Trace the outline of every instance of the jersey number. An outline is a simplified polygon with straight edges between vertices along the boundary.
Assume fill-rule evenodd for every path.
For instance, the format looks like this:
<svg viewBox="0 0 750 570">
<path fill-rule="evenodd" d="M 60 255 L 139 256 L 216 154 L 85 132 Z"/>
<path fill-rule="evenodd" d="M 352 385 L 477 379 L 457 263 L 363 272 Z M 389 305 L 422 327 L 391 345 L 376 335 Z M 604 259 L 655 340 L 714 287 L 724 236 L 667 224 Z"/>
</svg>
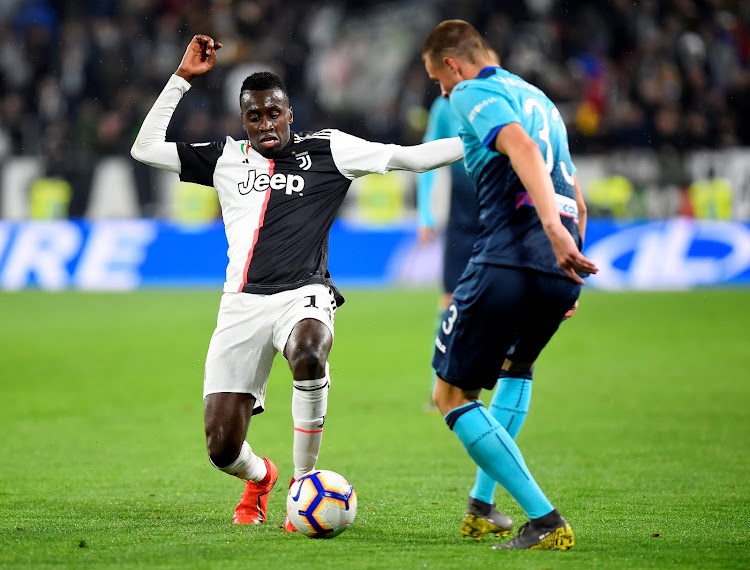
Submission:
<svg viewBox="0 0 750 570">
<path fill-rule="evenodd" d="M 457 309 L 455 305 L 451 304 L 448 309 L 449 314 L 443 322 L 442 325 L 442 330 L 444 334 L 448 335 L 452 332 L 457 316 Z"/>
<path fill-rule="evenodd" d="M 553 150 L 550 135 L 551 132 L 548 114 L 540 102 L 533 98 L 527 98 L 524 102 L 524 112 L 529 115 L 533 114 L 536 110 L 540 115 L 542 120 L 542 125 L 537 134 L 538 138 L 545 144 L 545 163 L 548 173 L 551 174 L 554 168 L 554 161 Z M 557 108 L 553 107 L 551 113 L 552 122 L 560 123 L 563 130 L 565 143 L 567 146 L 567 134 L 559 112 Z M 564 178 L 571 186 L 575 184 L 573 178 L 568 172 L 564 162 L 560 161 L 559 163 L 562 174 Z"/>
</svg>

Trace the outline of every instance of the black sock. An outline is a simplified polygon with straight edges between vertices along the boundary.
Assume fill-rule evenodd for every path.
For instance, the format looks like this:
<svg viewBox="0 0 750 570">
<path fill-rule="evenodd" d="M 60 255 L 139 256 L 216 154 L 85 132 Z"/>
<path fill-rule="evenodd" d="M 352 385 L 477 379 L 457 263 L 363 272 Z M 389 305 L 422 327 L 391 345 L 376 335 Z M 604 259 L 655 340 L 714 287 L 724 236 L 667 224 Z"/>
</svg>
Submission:
<svg viewBox="0 0 750 570">
<path fill-rule="evenodd" d="M 557 509 L 553 509 L 551 512 L 541 517 L 533 519 L 532 518 L 530 522 L 535 526 L 540 527 L 551 527 L 556 526 L 562 521 L 562 517 Z"/>
<path fill-rule="evenodd" d="M 490 514 L 493 505 L 472 497 L 469 497 L 470 504 L 474 509 L 480 516 L 485 517 Z"/>
</svg>

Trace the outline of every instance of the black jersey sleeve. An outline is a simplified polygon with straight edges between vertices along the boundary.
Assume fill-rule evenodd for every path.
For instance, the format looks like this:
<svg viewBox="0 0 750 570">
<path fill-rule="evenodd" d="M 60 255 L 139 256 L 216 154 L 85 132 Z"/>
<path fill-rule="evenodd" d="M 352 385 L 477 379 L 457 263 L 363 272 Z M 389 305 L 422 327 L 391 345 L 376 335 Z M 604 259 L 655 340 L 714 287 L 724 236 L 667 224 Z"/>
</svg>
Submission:
<svg viewBox="0 0 750 570">
<path fill-rule="evenodd" d="M 217 162 L 224 150 L 225 142 L 220 142 L 198 143 L 184 143 L 180 142 L 176 143 L 179 157 L 181 164 L 180 180 L 199 184 L 207 186 L 214 186 L 213 177 Z"/>
</svg>

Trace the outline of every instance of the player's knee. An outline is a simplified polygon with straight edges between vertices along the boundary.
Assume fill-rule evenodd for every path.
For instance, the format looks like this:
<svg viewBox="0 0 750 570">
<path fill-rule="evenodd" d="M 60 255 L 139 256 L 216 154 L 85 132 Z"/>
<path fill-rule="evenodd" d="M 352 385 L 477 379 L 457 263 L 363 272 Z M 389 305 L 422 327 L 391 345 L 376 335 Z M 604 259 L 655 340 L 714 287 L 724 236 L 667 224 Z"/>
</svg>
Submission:
<svg viewBox="0 0 750 570">
<path fill-rule="evenodd" d="M 325 346 L 320 343 L 311 341 L 296 343 L 293 350 L 287 355 L 289 364 L 295 379 L 310 379 L 321 378 L 325 375 L 325 371 L 328 354 Z"/>
<path fill-rule="evenodd" d="M 439 395 L 434 391 L 433 390 L 431 397 L 433 403 L 436 407 L 440 408 L 439 403 L 438 403 L 440 399 L 440 395 Z"/>
<path fill-rule="evenodd" d="M 480 390 L 466 391 L 454 386 L 448 384 L 438 377 L 438 381 L 435 386 L 432 397 L 434 403 L 441 413 L 445 414 L 452 410 L 478 398 Z"/>
<path fill-rule="evenodd" d="M 234 462 L 239 456 L 242 448 L 242 443 L 240 440 L 239 444 L 220 431 L 216 432 L 206 433 L 207 450 L 209 459 L 214 466 L 218 468 L 222 468 L 227 466 Z"/>
<path fill-rule="evenodd" d="M 331 332 L 323 323 L 314 319 L 305 319 L 295 326 L 285 348 L 284 354 L 289 364 L 295 379 L 313 379 L 322 378 L 325 374 L 326 364 L 333 340 Z"/>
<path fill-rule="evenodd" d="M 309 379 L 322 378 L 325 374 L 325 367 L 327 355 L 318 350 L 312 350 L 308 351 L 300 351 L 294 354 L 289 360 L 290 367 L 295 379 Z"/>
</svg>

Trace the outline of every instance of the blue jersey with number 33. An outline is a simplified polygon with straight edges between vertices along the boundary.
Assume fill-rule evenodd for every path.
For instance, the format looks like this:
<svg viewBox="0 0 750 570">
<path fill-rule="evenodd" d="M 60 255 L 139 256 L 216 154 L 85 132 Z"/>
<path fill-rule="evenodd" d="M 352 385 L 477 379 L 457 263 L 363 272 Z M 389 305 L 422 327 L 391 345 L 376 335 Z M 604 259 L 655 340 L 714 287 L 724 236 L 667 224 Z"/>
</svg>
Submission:
<svg viewBox="0 0 750 570">
<path fill-rule="evenodd" d="M 480 232 L 472 259 L 476 262 L 531 269 L 564 276 L 556 261 L 552 247 L 544 232 L 532 201 L 512 167 L 509 158 L 495 150 L 495 140 L 501 128 L 510 123 L 518 123 L 538 145 L 555 188 L 557 204 L 563 222 L 581 248 L 573 175 L 576 171 L 570 156 L 566 129 L 558 110 L 542 91 L 519 77 L 499 67 L 487 67 L 474 79 L 462 82 L 455 86 L 450 97 L 450 102 L 460 122 L 459 134 L 464 146 L 464 160 L 468 174 L 476 186 L 479 205 Z"/>
</svg>

